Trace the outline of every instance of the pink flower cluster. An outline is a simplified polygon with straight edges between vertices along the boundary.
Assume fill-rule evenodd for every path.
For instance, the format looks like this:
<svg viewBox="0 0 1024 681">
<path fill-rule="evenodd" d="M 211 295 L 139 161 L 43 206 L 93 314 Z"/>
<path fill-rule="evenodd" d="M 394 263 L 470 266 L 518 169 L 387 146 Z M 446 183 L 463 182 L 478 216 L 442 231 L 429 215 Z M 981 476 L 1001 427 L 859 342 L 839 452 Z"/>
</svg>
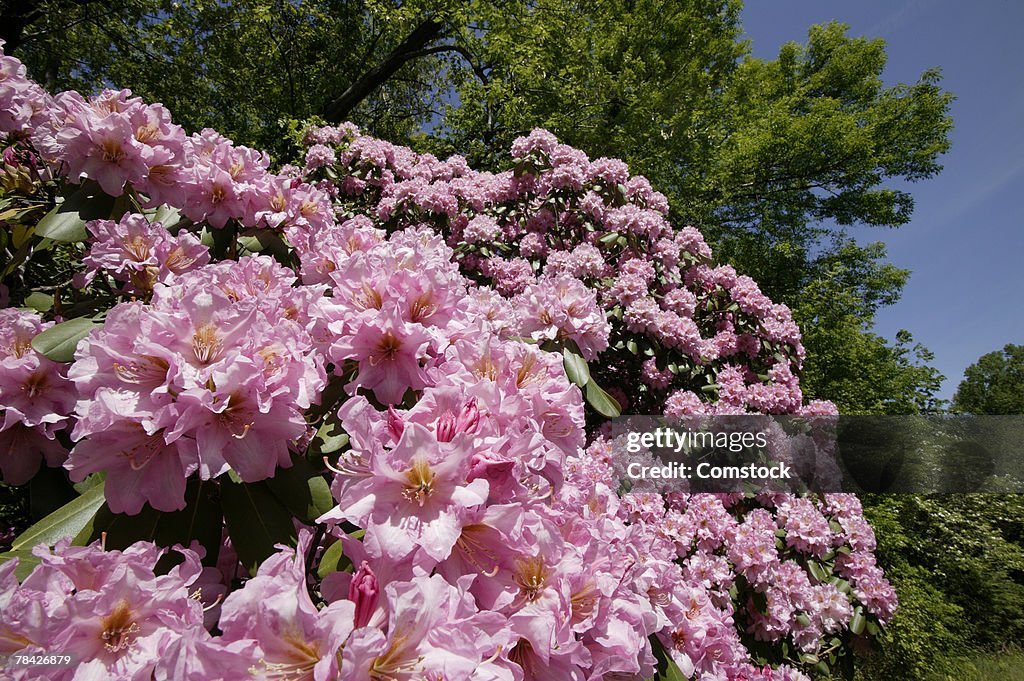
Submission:
<svg viewBox="0 0 1024 681">
<path fill-rule="evenodd" d="M 0 135 L 6 138 L 29 131 L 44 120 L 46 110 L 52 106 L 52 100 L 42 87 L 27 78 L 25 67 L 20 61 L 2 53 L 3 41 L 0 41 Z"/>
<path fill-rule="evenodd" d="M 58 466 L 66 459 L 67 451 L 55 438 L 56 433 L 68 426 L 76 398 L 74 387 L 67 379 L 65 367 L 36 352 L 31 346 L 32 338 L 54 324 L 42 321 L 38 314 L 8 308 L 0 310 L 0 472 L 4 481 L 14 485 L 24 484 L 35 474 L 44 458 L 49 466 Z"/>
<path fill-rule="evenodd" d="M 540 339 L 575 340 L 590 361 L 599 356 L 610 377 L 630 376 L 641 388 L 632 408 L 658 412 L 692 394 L 706 395 L 709 388 L 721 391 L 721 410 L 729 412 L 789 413 L 799 410 L 803 399 L 795 374 L 805 354 L 789 309 L 768 299 L 749 277 L 740 276 L 730 267 L 711 267 L 711 251 L 694 227 L 675 228 L 667 221 L 668 202 L 641 177 L 632 177 L 621 160 L 589 159 L 580 151 L 559 143 L 549 132 L 537 130 L 513 144 L 514 171 L 496 174 L 471 171 L 459 157 L 444 161 L 362 135 L 350 124 L 341 127 L 311 129 L 306 138 L 314 143 L 305 170 L 306 178 L 334 197 L 337 212 L 362 213 L 376 227 L 390 231 L 427 222 L 438 224 L 465 272 L 512 300 L 521 335 Z"/>
<path fill-rule="evenodd" d="M 104 271 L 118 281 L 125 283 L 127 292 L 149 295 L 156 283 L 169 283 L 173 277 L 206 265 L 210 260 L 209 252 L 196 236 L 184 230 L 173 237 L 160 222 L 149 222 L 144 215 L 128 213 L 119 221 L 99 220 L 86 223 L 91 235 L 89 253 L 81 260 L 87 268 L 85 274 L 74 282 L 80 287 L 87 285 L 98 272 Z"/>
<path fill-rule="evenodd" d="M 18 664 L 16 658 L 6 655 L 6 677 L 14 680 L 46 678 L 53 681 L 88 678 L 137 679 L 225 678 L 215 672 L 225 668 L 218 655 L 198 655 L 212 645 L 213 639 L 204 627 L 204 598 L 213 599 L 218 580 L 213 570 L 202 568 L 195 552 L 181 548 L 176 553 L 185 560 L 165 574 L 155 574 L 156 563 L 164 551 L 152 544 L 140 541 L 123 551 L 103 551 L 100 546 L 71 547 L 65 539 L 52 552 L 44 545 L 33 550 L 40 563 L 19 586 L 14 574 L 18 559 L 0 565 L 0 628 L 7 643 L 3 651 L 27 655 L 52 655 L 57 649 L 71 661 L 50 666 Z"/>
<path fill-rule="evenodd" d="M 111 197 L 134 192 L 146 206 L 170 205 L 181 210 L 189 219 L 222 229 L 231 219 L 246 227 L 325 226 L 333 221 L 328 196 L 284 174 L 276 175 L 268 172 L 269 158 L 265 153 L 234 145 L 232 141 L 208 129 L 188 137 L 182 128 L 172 122 L 169 112 L 161 104 L 147 104 L 127 90 L 108 90 L 88 99 L 75 92 L 64 92 L 52 98 L 26 77 L 24 67 L 15 59 L 0 54 L 0 134 L 28 134 L 32 144 L 53 171 L 75 184 L 85 179 L 93 180 Z"/>
<path fill-rule="evenodd" d="M 197 471 L 202 479 L 215 478 L 231 468 L 248 482 L 272 477 L 276 468 L 291 466 L 289 443 L 308 434 L 303 412 L 316 400 L 325 380 L 322 358 L 311 334 L 315 323 L 311 316 L 323 287 L 292 288 L 295 276 L 265 255 L 211 265 L 176 278 L 172 285 L 157 285 L 151 306 L 140 302 L 123 303 L 110 310 L 103 327 L 81 342 L 69 375 L 79 394 L 73 438 L 79 441 L 66 465 L 75 481 L 96 471 L 107 471 L 107 502 L 114 512 L 138 513 L 144 501 L 165 512 L 184 507 L 185 478 Z"/>
<path fill-rule="evenodd" d="M 578 279 L 568 275 L 542 278 L 537 284 L 532 284 L 511 301 L 518 317 L 520 333 L 541 342 L 545 340 L 572 340 L 578 345 L 584 358 L 592 361 L 608 347 L 609 326 L 604 311 L 597 304 L 595 292 Z"/>
</svg>

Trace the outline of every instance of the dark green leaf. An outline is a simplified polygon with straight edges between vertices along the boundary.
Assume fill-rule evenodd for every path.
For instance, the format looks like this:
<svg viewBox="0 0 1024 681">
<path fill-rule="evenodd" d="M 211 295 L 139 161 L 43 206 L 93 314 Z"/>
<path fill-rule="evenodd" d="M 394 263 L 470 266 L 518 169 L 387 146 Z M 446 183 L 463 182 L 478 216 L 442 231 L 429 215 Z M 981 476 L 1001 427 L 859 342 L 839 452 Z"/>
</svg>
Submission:
<svg viewBox="0 0 1024 681">
<path fill-rule="evenodd" d="M 266 480 L 269 489 L 288 509 L 292 514 L 306 523 L 311 523 L 318 517 L 332 508 L 334 504 L 328 484 L 322 475 L 305 457 L 295 456 L 291 467 L 277 470 L 274 477 Z"/>
<path fill-rule="evenodd" d="M 15 569 L 15 577 L 19 582 L 24 580 L 41 562 L 39 558 L 32 554 L 30 550 L 26 549 L 13 550 L 0 554 L 0 563 L 2 563 L 15 558 L 19 560 L 18 566 Z"/>
<path fill-rule="evenodd" d="M 106 473 L 104 472 L 98 472 L 88 476 L 82 481 L 73 485 L 74 490 L 80 494 L 84 494 L 88 490 L 104 481 Z"/>
<path fill-rule="evenodd" d="M 577 346 L 570 340 L 562 350 L 564 368 L 567 376 L 571 382 L 582 388 L 586 386 L 590 380 L 590 372 L 586 361 L 580 353 Z M 572 347 L 568 346 L 571 342 Z"/>
<path fill-rule="evenodd" d="M 56 325 L 45 330 L 32 339 L 32 348 L 54 361 L 61 362 L 72 362 L 79 341 L 100 325 L 88 318 L 76 318 Z"/>
<path fill-rule="evenodd" d="M 25 297 L 25 306 L 40 312 L 45 312 L 51 309 L 53 305 L 54 299 L 52 295 L 47 294 L 40 292 L 34 292 Z"/>
<path fill-rule="evenodd" d="M 341 541 L 337 541 L 328 547 L 321 558 L 317 571 L 318 576 L 322 579 L 329 574 L 345 567 L 344 562 L 348 561 L 350 563 L 343 553 Z"/>
<path fill-rule="evenodd" d="M 221 510 L 216 494 L 216 482 L 202 481 L 193 478 L 187 482 L 185 493 L 185 508 L 179 511 L 167 512 L 159 511 L 146 504 L 138 514 L 132 515 L 112 513 L 104 504 L 90 524 L 75 539 L 75 544 L 85 544 L 100 538 L 106 532 L 105 546 L 111 549 L 122 549 L 139 540 L 151 541 L 162 547 L 170 547 L 179 544 L 187 548 L 195 540 L 205 549 L 203 565 L 216 565 L 221 542 L 223 522 Z"/>
<path fill-rule="evenodd" d="M 114 202 L 113 198 L 105 194 L 95 182 L 86 182 L 79 189 L 69 196 L 40 220 L 35 229 L 36 235 L 57 241 L 70 242 L 83 241 L 89 236 L 85 226 L 89 220 L 108 218 Z"/>
<path fill-rule="evenodd" d="M 349 436 L 344 432 L 340 423 L 332 418 L 326 421 L 318 430 L 310 446 L 310 452 L 314 454 L 321 455 L 329 454 L 340 450 L 348 444 L 349 440 Z"/>
<path fill-rule="evenodd" d="M 608 418 L 613 418 L 618 417 L 621 413 L 621 407 L 615 399 L 597 385 L 595 381 L 592 380 L 587 383 L 585 390 L 587 402 L 600 414 Z"/>
<path fill-rule="evenodd" d="M 177 225 L 181 220 L 180 211 L 176 208 L 164 204 L 157 208 L 151 218 L 151 222 L 160 222 L 166 229 L 170 229 Z"/>
<path fill-rule="evenodd" d="M 655 675 L 647 681 L 686 681 L 686 677 L 659 640 L 654 634 L 649 637 L 652 647 L 652 651 L 657 661 Z"/>
<path fill-rule="evenodd" d="M 862 607 L 858 606 L 855 610 L 849 626 L 851 632 L 856 635 L 859 635 L 863 633 L 866 625 L 866 619 Z"/>
<path fill-rule="evenodd" d="M 292 515 L 287 508 L 271 491 L 265 482 L 247 483 L 235 480 L 228 476 L 221 476 L 221 494 L 224 516 L 232 543 L 243 565 L 253 574 L 264 559 L 276 552 L 275 544 L 295 545 L 297 539 Z"/>
</svg>

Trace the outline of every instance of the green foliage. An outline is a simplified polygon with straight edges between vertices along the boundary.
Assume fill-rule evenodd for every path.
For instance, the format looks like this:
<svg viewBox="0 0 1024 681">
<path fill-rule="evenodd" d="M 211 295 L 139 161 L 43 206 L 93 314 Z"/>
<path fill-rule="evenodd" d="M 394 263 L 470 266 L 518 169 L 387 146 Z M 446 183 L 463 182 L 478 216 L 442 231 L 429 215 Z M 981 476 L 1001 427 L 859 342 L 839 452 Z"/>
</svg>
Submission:
<svg viewBox="0 0 1024 681">
<path fill-rule="evenodd" d="M 865 664 L 864 678 L 930 679 L 935 675 L 956 675 L 964 662 L 960 659 L 974 649 L 1000 651 L 1007 643 L 1024 639 L 1024 498 L 1018 495 L 966 494 L 942 496 L 898 495 L 870 496 L 864 500 L 866 516 L 873 526 L 879 543 L 876 555 L 899 594 L 900 606 L 883 639 L 882 652 Z"/>
<path fill-rule="evenodd" d="M 955 412 L 982 415 L 1011 415 L 1024 414 L 1024 345 L 1007 344 L 1002 350 L 985 354 L 965 370 L 965 377 L 958 387 L 953 399 L 953 408 Z"/>
</svg>

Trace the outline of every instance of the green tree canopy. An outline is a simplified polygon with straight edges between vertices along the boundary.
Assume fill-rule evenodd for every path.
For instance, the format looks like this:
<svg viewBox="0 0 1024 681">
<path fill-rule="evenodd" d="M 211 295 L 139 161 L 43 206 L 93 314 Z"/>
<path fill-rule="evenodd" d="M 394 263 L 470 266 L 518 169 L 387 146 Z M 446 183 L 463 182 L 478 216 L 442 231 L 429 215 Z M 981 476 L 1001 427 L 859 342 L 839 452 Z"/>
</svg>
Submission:
<svg viewBox="0 0 1024 681">
<path fill-rule="evenodd" d="M 980 415 L 1009 415 L 1024 414 L 1024 345 L 1007 344 L 1001 351 L 995 351 L 985 354 L 965 370 L 965 378 L 959 385 L 953 399 L 953 407 L 956 412 Z"/>
</svg>

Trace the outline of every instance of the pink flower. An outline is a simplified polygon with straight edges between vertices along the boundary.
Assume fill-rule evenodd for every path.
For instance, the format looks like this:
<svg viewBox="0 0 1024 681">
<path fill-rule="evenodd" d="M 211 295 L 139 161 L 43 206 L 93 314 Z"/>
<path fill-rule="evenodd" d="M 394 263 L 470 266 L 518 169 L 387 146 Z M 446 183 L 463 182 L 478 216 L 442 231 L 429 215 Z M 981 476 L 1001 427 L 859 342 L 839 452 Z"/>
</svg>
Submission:
<svg viewBox="0 0 1024 681">
<path fill-rule="evenodd" d="M 584 358 L 591 361 L 608 346 L 609 326 L 603 310 L 597 305 L 595 293 L 576 278 L 565 275 L 554 278 L 544 278 L 529 287 L 513 300 L 513 306 L 517 308 L 517 316 L 520 322 L 520 332 L 539 340 L 558 340 L 571 339 L 576 342 Z"/>
<path fill-rule="evenodd" d="M 82 259 L 88 269 L 85 279 L 90 280 L 99 270 L 106 270 L 119 281 L 127 282 L 129 291 L 147 293 L 151 291 L 155 283 L 167 283 L 175 276 L 207 264 L 210 259 L 208 250 L 193 234 L 183 231 L 173 238 L 160 222 L 149 223 L 143 215 L 127 214 L 117 223 L 107 220 L 92 221 L 86 225 L 91 234 L 91 244 L 88 255 Z"/>
<path fill-rule="evenodd" d="M 365 628 L 356 630 L 343 651 L 342 668 L 350 671 L 352 680 L 440 678 L 462 681 L 479 678 L 497 679 L 505 677 L 494 660 L 510 640 L 506 619 L 497 613 L 479 612 L 472 597 L 465 589 L 470 580 L 463 580 L 452 586 L 436 575 L 432 577 L 420 576 L 409 581 L 389 584 L 386 589 L 389 616 L 385 634 L 376 629 Z"/>
<path fill-rule="evenodd" d="M 306 566 L 303 557 L 312 536 L 306 531 L 300 536 L 297 550 L 284 547 L 262 563 L 256 575 L 247 581 L 244 587 L 229 594 L 222 607 L 219 626 L 223 633 L 219 640 L 220 645 L 250 644 L 246 649 L 248 660 L 237 669 L 237 673 L 279 678 L 302 679 L 322 681 L 339 677 L 339 650 L 353 630 L 353 603 L 346 600 L 336 601 L 320 611 L 311 601 L 306 581 Z"/>
<path fill-rule="evenodd" d="M 70 547 L 66 540 L 58 544 L 53 553 L 46 546 L 34 549 L 40 563 L 19 587 L 10 583 L 0 621 L 0 631 L 9 631 L 10 651 L 26 655 L 50 654 L 55 646 L 78 661 L 77 665 L 47 669 L 48 678 L 59 680 L 90 678 L 128 679 L 167 678 L 173 669 L 185 663 L 180 657 L 182 650 L 204 645 L 211 639 L 203 627 L 202 606 L 190 590 L 200 572 L 199 559 L 192 551 L 178 549 L 185 561 L 162 576 L 154 573 L 156 562 L 164 552 L 153 545 L 140 542 L 123 551 L 104 551 L 97 543 L 89 547 Z M 12 561 L 0 569 L 0 579 L 16 563 Z"/>
<path fill-rule="evenodd" d="M 74 388 L 65 375 L 64 367 L 36 352 L 31 345 L 32 338 L 53 324 L 44 323 L 37 314 L 8 308 L 0 310 L 0 471 L 8 484 L 24 484 L 34 475 L 44 457 L 49 465 L 60 465 L 67 453 L 54 439 L 55 433 L 66 426 L 76 398 Z"/>
<path fill-rule="evenodd" d="M 405 323 L 398 318 L 399 311 L 393 307 L 361 326 L 350 339 L 340 339 L 335 343 L 334 352 L 338 356 L 357 360 L 359 364 L 358 373 L 350 386 L 372 390 L 377 398 L 385 404 L 399 404 L 407 389 L 418 390 L 428 384 L 420 362 L 425 356 L 430 337 L 419 325 Z"/>
<path fill-rule="evenodd" d="M 343 482 L 336 508 L 319 518 L 317 522 L 335 522 L 346 520 L 368 528 L 368 532 L 387 533 L 394 546 L 387 551 L 394 557 L 405 555 L 410 547 L 416 546 L 434 563 L 447 557 L 459 536 L 458 509 L 485 503 L 489 486 L 483 479 L 466 482 L 472 451 L 464 441 L 442 442 L 419 423 L 407 423 L 397 445 L 390 451 L 377 451 L 370 454 L 367 473 Z"/>
</svg>

